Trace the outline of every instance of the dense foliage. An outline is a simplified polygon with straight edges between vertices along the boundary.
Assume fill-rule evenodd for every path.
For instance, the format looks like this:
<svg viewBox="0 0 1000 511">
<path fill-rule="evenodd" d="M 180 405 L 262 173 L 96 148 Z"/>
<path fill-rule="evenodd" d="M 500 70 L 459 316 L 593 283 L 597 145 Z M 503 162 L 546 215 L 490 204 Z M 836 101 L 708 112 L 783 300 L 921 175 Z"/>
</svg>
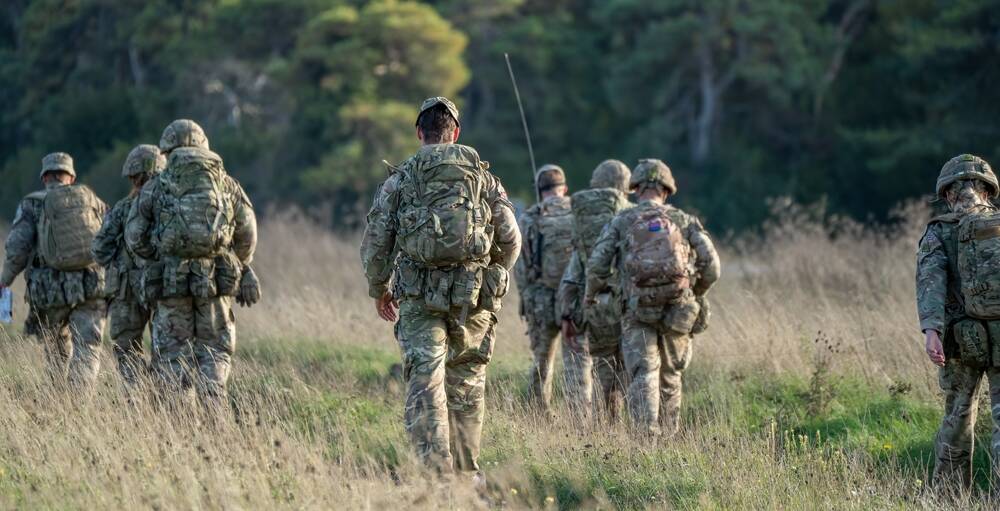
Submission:
<svg viewBox="0 0 1000 511">
<path fill-rule="evenodd" d="M 941 163 L 954 154 L 973 151 L 993 160 L 1000 156 L 995 115 L 1000 107 L 1000 0 L 658 0 L 428 0 L 421 2 L 393 0 L 7 0 L 0 15 L 0 210 L 11 212 L 19 196 L 36 186 L 39 160 L 48 151 L 63 150 L 73 154 L 84 179 L 109 199 L 125 190 L 119 171 L 124 155 L 135 143 L 156 141 L 162 128 L 175 117 L 191 117 L 206 126 L 213 145 L 259 204 L 301 204 L 344 226 L 358 223 L 373 189 L 386 173 L 381 160 L 397 161 L 414 149 L 413 116 L 421 98 L 434 95 L 456 96 L 463 111 L 463 141 L 478 147 L 515 196 L 530 199 L 529 159 L 502 56 L 509 51 L 522 88 L 539 162 L 558 162 L 568 169 L 572 186 L 585 186 L 592 168 L 604 158 L 660 157 L 678 173 L 682 202 L 706 215 L 715 228 L 739 228 L 758 223 L 766 213 L 765 198 L 788 195 L 807 202 L 825 197 L 833 210 L 878 219 L 897 201 L 929 192 Z"/>
</svg>

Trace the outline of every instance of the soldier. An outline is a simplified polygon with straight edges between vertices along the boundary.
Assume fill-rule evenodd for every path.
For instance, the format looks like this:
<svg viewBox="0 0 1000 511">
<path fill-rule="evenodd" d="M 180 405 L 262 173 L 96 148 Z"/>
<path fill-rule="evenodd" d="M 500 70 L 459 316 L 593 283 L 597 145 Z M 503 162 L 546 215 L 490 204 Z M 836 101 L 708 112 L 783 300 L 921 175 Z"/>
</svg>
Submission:
<svg viewBox="0 0 1000 511">
<path fill-rule="evenodd" d="M 939 367 L 939 383 L 945 394 L 945 415 L 935 441 L 936 461 L 933 476 L 934 482 L 970 488 L 972 480 L 972 457 L 980 384 L 985 373 L 988 382 L 994 424 L 991 450 L 995 461 L 1000 454 L 1000 312 L 1000 274 L 997 257 L 1000 252 L 1000 213 L 991 203 L 1000 189 L 997 178 L 987 162 L 981 158 L 968 154 L 955 157 L 944 165 L 937 180 L 936 191 L 938 199 L 948 205 L 950 212 L 932 218 L 919 244 L 916 274 L 916 294 L 920 327 L 925 336 L 927 354 L 932 362 Z"/>
<path fill-rule="evenodd" d="M 606 160 L 596 167 L 593 173 L 589 189 L 577 192 L 571 198 L 574 223 L 573 253 L 560 285 L 558 296 L 559 314 L 562 319 L 563 335 L 566 345 L 576 352 L 586 354 L 591 358 L 604 406 L 612 418 L 617 418 L 624 392 L 625 373 L 621 347 L 621 287 L 618 277 L 609 278 L 609 292 L 598 295 L 596 304 L 588 305 L 581 303 L 586 282 L 585 267 L 593 247 L 604 228 L 617 214 L 634 205 L 628 200 L 627 193 L 631 171 L 622 161 Z M 591 379 L 591 372 L 584 376 Z"/>
<path fill-rule="evenodd" d="M 167 168 L 146 183 L 133 203 L 125 227 L 125 238 L 128 249 L 139 257 L 151 261 L 143 267 L 142 286 L 143 300 L 153 308 L 152 331 L 153 370 L 168 388 L 188 393 L 193 387 L 209 409 L 218 409 L 225 402 L 227 382 L 236 341 L 235 321 L 232 310 L 233 300 L 245 305 L 256 303 L 260 297 L 259 285 L 250 266 L 257 243 L 256 219 L 250 200 L 238 182 L 226 173 L 221 157 L 210 150 L 208 141 L 201 127 L 189 120 L 175 120 L 164 130 L 158 147 L 167 157 Z"/>
<path fill-rule="evenodd" d="M 527 322 L 533 360 L 529 375 L 529 395 L 542 410 L 548 413 L 550 407 L 554 362 L 560 330 L 560 324 L 556 306 L 556 293 L 572 252 L 573 217 L 563 169 L 549 163 L 538 170 L 534 179 L 542 201 L 525 210 L 518 222 L 524 241 L 515 272 L 521 302 L 521 314 Z M 567 400 L 575 411 L 586 414 L 590 407 L 591 392 L 589 375 L 591 370 L 589 357 L 584 353 L 564 348 L 562 352 L 565 371 Z"/>
<path fill-rule="evenodd" d="M 692 352 L 691 335 L 704 329 L 705 295 L 720 276 L 720 262 L 711 240 L 698 219 L 666 203 L 666 199 L 678 191 L 670 169 L 660 160 L 644 158 L 634 170 L 630 179 L 630 187 L 637 195 L 639 204 L 618 214 L 604 231 L 594 247 L 586 269 L 587 280 L 585 302 L 592 305 L 597 303 L 598 294 L 608 289 L 615 269 L 621 276 L 626 301 L 624 314 L 622 347 L 626 368 L 631 378 L 628 390 L 628 404 L 633 424 L 647 434 L 672 436 L 679 429 L 679 412 L 682 395 L 682 372 L 690 362 Z"/>
<path fill-rule="evenodd" d="M 521 244 L 512 207 L 499 180 L 488 171 L 488 166 L 473 148 L 455 143 L 460 133 L 458 110 L 447 98 L 437 97 L 424 101 L 416 120 L 416 134 L 422 145 L 416 154 L 396 167 L 390 167 L 390 176 L 376 193 L 360 252 L 377 314 L 386 321 L 397 321 L 396 330 L 403 354 L 403 371 L 406 382 L 405 427 L 422 461 L 444 475 L 456 471 L 477 475 L 484 409 L 485 369 L 493 354 L 496 314 L 508 286 L 508 272 L 514 264 Z M 391 293 L 389 289 L 390 275 L 395 275 Z"/>
<path fill-rule="evenodd" d="M 66 377 L 71 385 L 81 388 L 91 388 L 97 377 L 100 364 L 99 352 L 106 312 L 103 269 L 96 265 L 90 249 L 94 236 L 100 228 L 107 206 L 87 186 L 75 184 L 76 176 L 72 158 L 67 153 L 53 153 L 43 157 L 41 175 L 44 190 L 31 193 L 21 201 L 6 243 L 6 259 L 0 279 L 0 288 L 8 287 L 19 273 L 24 270 L 30 311 L 26 321 L 25 334 L 38 336 L 43 340 L 49 362 L 58 380 Z"/>
<path fill-rule="evenodd" d="M 157 146 L 144 144 L 136 147 L 128 154 L 121 174 L 131 182 L 130 194 L 119 201 L 106 216 L 104 223 L 93 243 L 93 252 L 96 262 L 105 268 L 107 283 L 106 290 L 109 295 L 110 334 L 114 344 L 114 351 L 121 377 L 130 387 L 136 385 L 139 375 L 147 368 L 143 356 L 143 334 L 150 319 L 150 309 L 140 300 L 141 282 L 140 267 L 136 255 L 131 252 L 126 245 L 124 237 L 125 224 L 132 204 L 145 183 L 164 169 L 166 160 Z"/>
</svg>

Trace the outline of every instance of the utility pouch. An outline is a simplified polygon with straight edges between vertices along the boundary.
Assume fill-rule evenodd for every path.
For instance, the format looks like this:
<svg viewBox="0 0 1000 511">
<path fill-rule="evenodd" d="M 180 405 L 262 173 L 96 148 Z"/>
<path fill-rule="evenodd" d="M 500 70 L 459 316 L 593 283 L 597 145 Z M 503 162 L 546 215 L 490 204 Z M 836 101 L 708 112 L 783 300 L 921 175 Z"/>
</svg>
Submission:
<svg viewBox="0 0 1000 511">
<path fill-rule="evenodd" d="M 143 269 L 141 280 L 141 293 L 143 302 L 149 306 L 153 305 L 158 300 L 163 296 L 163 272 L 164 266 L 162 262 L 149 262 Z"/>
<path fill-rule="evenodd" d="M 677 333 L 686 335 L 691 333 L 699 316 L 699 304 L 693 299 L 684 300 L 667 308 L 664 320 L 664 327 Z"/>
<path fill-rule="evenodd" d="M 499 265 L 491 265 L 482 270 L 482 288 L 479 294 L 479 307 L 494 313 L 499 311 L 502 305 L 502 299 L 506 294 L 509 288 L 509 273 L 505 268 Z"/>
<path fill-rule="evenodd" d="M 481 272 L 477 269 L 473 268 L 460 268 L 455 271 L 452 285 L 451 302 L 452 306 L 472 308 L 476 306 L 479 300 L 483 277 Z"/>
<path fill-rule="evenodd" d="M 163 298 L 172 298 L 185 297 L 190 295 L 190 288 L 189 279 L 191 270 L 190 267 L 190 260 L 183 259 L 170 261 L 165 263 L 163 269 Z"/>
<path fill-rule="evenodd" d="M 106 271 L 101 267 L 93 267 L 82 271 L 83 285 L 86 299 L 104 299 L 110 295 L 106 292 Z"/>
<path fill-rule="evenodd" d="M 664 314 L 664 306 L 650 306 L 643 304 L 640 296 L 634 294 L 628 298 L 628 313 L 636 320 L 642 323 L 653 325 L 659 324 L 663 318 Z"/>
<path fill-rule="evenodd" d="M 433 270 L 429 272 L 428 284 L 424 299 L 426 306 L 430 311 L 439 312 L 448 312 L 451 307 L 451 288 L 454 275 L 453 272 L 440 270 Z"/>
<path fill-rule="evenodd" d="M 201 298 L 211 298 L 217 296 L 217 289 L 215 277 L 215 268 L 214 259 L 206 258 L 189 260 L 189 287 L 191 296 Z"/>
<path fill-rule="evenodd" d="M 62 284 L 65 301 L 65 305 L 72 306 L 85 302 L 87 298 L 84 283 L 84 272 L 80 271 L 70 271 L 68 272 L 62 272 Z"/>
<path fill-rule="evenodd" d="M 31 275 L 27 282 L 28 292 L 28 302 L 33 307 L 42 308 L 46 306 L 48 298 L 47 281 L 43 276 L 49 270 L 39 269 L 34 269 L 31 273 Z"/>
<path fill-rule="evenodd" d="M 215 257 L 215 279 L 216 291 L 218 296 L 236 296 L 239 292 L 239 286 L 242 270 L 242 264 L 234 254 L 228 252 Z"/>
<path fill-rule="evenodd" d="M 608 292 L 604 292 L 595 296 L 596 303 L 587 305 L 584 310 L 584 320 L 587 331 L 599 337 L 604 338 L 612 336 L 619 336 L 621 332 L 621 302 L 615 294 Z"/>
<path fill-rule="evenodd" d="M 425 272 L 414 265 L 404 263 L 399 266 L 396 274 L 397 279 L 396 286 L 398 295 L 412 298 L 423 296 L 424 278 Z"/>
<path fill-rule="evenodd" d="M 959 358 L 964 365 L 974 368 L 986 368 L 992 359 L 991 355 L 988 334 L 983 321 L 972 319 L 957 322 L 954 328 L 955 339 L 959 349 Z"/>
</svg>

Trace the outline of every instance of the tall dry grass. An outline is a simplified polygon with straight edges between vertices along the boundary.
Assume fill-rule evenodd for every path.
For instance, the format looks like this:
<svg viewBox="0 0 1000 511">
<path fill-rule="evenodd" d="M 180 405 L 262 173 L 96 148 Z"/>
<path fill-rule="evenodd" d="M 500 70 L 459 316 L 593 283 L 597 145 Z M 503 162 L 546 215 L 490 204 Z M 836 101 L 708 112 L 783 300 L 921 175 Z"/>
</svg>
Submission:
<svg viewBox="0 0 1000 511">
<path fill-rule="evenodd" d="M 38 344 L 9 328 L 0 342 L 0 507 L 65 508 L 241 509 L 246 508 L 356 509 L 475 507 L 485 505 L 465 484 L 447 485 L 426 479 L 403 439 L 399 382 L 385 374 L 396 350 L 391 326 L 376 319 L 360 268 L 357 237 L 334 236 L 294 213 L 276 214 L 262 226 L 256 267 L 265 288 L 264 301 L 255 308 L 238 310 L 239 355 L 232 379 L 233 417 L 215 420 L 194 409 L 173 410 L 158 404 L 145 393 L 126 395 L 120 385 L 107 352 L 99 386 L 89 395 L 67 392 L 49 381 Z M 866 508 L 901 505 L 935 509 L 940 503 L 916 490 L 920 473 L 874 460 L 861 453 L 826 448 L 789 437 L 789 432 L 748 430 L 730 415 L 741 398 L 727 390 L 732 374 L 806 375 L 813 371 L 818 336 L 838 345 L 837 370 L 857 374 L 878 387 L 902 380 L 913 382 L 929 400 L 934 396 L 932 370 L 922 354 L 913 301 L 914 248 L 927 212 L 916 206 L 901 208 L 893 227 L 867 227 L 787 203 L 776 203 L 776 216 L 760 233 L 721 242 L 724 276 L 712 293 L 714 320 L 708 332 L 697 339 L 691 393 L 709 393 L 685 432 L 671 443 L 655 445 L 629 441 L 623 426 L 582 426 L 565 415 L 547 421 L 524 407 L 522 376 L 531 354 L 513 295 L 501 315 L 483 450 L 495 504 L 515 508 L 573 503 L 589 507 L 648 505 L 655 507 Z M 612 481 L 583 499 L 565 501 L 555 489 L 549 502 L 533 482 L 564 479 L 566 487 Z M 608 496 L 615 491 L 642 493 L 649 486 L 669 500 L 632 501 Z M 612 466 L 615 473 L 595 473 L 594 466 Z"/>
</svg>

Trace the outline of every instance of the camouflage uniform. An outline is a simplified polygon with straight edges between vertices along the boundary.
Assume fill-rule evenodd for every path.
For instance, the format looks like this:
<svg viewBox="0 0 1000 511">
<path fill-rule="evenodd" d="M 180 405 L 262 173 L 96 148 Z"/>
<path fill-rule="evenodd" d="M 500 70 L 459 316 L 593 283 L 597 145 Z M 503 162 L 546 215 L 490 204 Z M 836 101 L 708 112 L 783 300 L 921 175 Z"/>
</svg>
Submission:
<svg viewBox="0 0 1000 511">
<path fill-rule="evenodd" d="M 132 205 L 125 227 L 125 243 L 133 253 L 150 262 L 143 267 L 142 290 L 146 303 L 154 303 L 152 323 L 152 368 L 162 381 L 177 390 L 187 391 L 193 387 L 207 405 L 219 406 L 225 401 L 227 384 L 236 342 L 235 318 L 232 310 L 234 298 L 239 292 L 235 283 L 251 264 L 257 241 L 256 219 L 250 200 L 238 182 L 226 173 L 222 177 L 220 189 L 226 208 L 233 213 L 219 229 L 232 230 L 231 243 L 214 256 L 190 259 L 160 253 L 165 233 L 163 218 L 169 213 L 165 208 L 167 191 L 163 179 L 182 157 L 197 157 L 212 161 L 221 168 L 221 158 L 208 149 L 208 141 L 200 127 L 192 121 L 180 120 L 169 124 L 160 141 L 160 149 L 169 156 L 167 169 L 146 183 Z"/>
<path fill-rule="evenodd" d="M 136 194 L 131 194 L 118 202 L 107 215 L 101 230 L 95 238 L 93 248 L 95 261 L 105 268 L 109 298 L 109 325 L 119 372 L 126 383 L 135 384 L 139 375 L 147 368 L 143 355 L 143 335 L 151 315 L 150 309 L 141 301 L 141 274 L 137 256 L 127 248 L 124 238 L 125 224 Z M 139 145 L 130 152 L 123 167 L 123 178 L 146 174 L 150 177 L 160 172 L 166 166 L 166 161 L 156 145 Z"/>
<path fill-rule="evenodd" d="M 456 144 L 433 144 L 423 146 L 414 156 L 400 164 L 376 193 L 360 251 L 372 298 L 381 298 L 390 287 L 390 276 L 394 275 L 393 296 L 401 302 L 396 334 L 402 349 L 406 395 L 404 414 L 405 428 L 423 462 L 443 473 L 479 470 L 478 460 L 483 419 L 486 367 L 493 353 L 499 299 L 506 291 L 507 272 L 513 265 L 519 249 L 520 239 L 511 205 L 500 182 L 482 165 L 483 196 L 490 209 L 488 221 L 493 230 L 491 249 L 486 259 L 471 261 L 452 267 L 431 267 L 412 259 L 400 246 L 405 233 L 401 228 L 400 205 L 415 192 L 406 177 L 411 172 L 418 172 L 417 165 L 453 150 L 478 159 L 474 149 Z M 459 283 L 482 283 L 478 291 L 478 305 L 471 307 L 453 306 L 453 293 L 457 293 Z M 457 111 L 445 98 L 430 98 L 420 112 L 444 102 L 457 120 Z M 442 283 L 455 283 L 455 288 L 442 289 Z"/>
<path fill-rule="evenodd" d="M 100 345 L 104 327 L 106 308 L 103 296 L 104 271 L 96 266 L 78 271 L 60 271 L 46 266 L 37 252 L 42 208 L 47 192 L 66 185 L 51 181 L 44 191 L 31 193 L 21 201 L 5 245 L 6 257 L 0 280 L 0 285 L 9 286 L 23 270 L 27 286 L 26 300 L 30 308 L 25 327 L 25 334 L 39 336 L 43 341 L 48 359 L 57 376 L 66 377 L 73 386 L 88 388 L 95 383 L 100 365 Z M 71 158 L 66 153 L 53 153 L 43 158 L 42 175 L 49 171 L 64 171 L 76 177 Z M 104 215 L 107 206 L 100 202 L 100 215 Z"/>
<path fill-rule="evenodd" d="M 617 416 L 624 394 L 626 377 L 621 345 L 621 312 L 619 303 L 621 299 L 620 285 L 615 278 L 611 279 L 612 292 L 601 298 L 606 301 L 600 309 L 583 303 L 583 295 L 586 282 L 586 266 L 587 254 L 596 238 L 588 243 L 581 239 L 579 233 L 574 234 L 575 249 L 559 288 L 557 302 L 561 319 L 571 321 L 580 329 L 577 341 L 585 352 L 589 354 L 603 405 L 613 419 Z M 617 201 L 613 211 L 620 212 L 633 206 L 626 194 L 630 172 L 624 164 L 616 160 L 607 160 L 598 166 L 591 181 L 591 190 L 607 190 L 614 193 Z M 612 321 L 599 321 L 595 316 L 602 312 L 613 314 Z M 583 192 L 579 192 L 573 196 L 573 201 L 578 201 Z"/>
<path fill-rule="evenodd" d="M 556 300 L 558 288 L 546 284 L 542 278 L 542 258 L 551 255 L 541 253 L 554 248 L 547 245 L 539 228 L 540 218 L 545 215 L 563 213 L 569 221 L 571 208 L 569 196 L 549 196 L 526 210 L 518 221 L 524 241 L 521 254 L 515 269 L 515 275 L 520 295 L 522 313 L 529 326 L 528 332 L 533 359 L 529 375 L 529 394 L 545 411 L 550 407 L 555 357 L 561 330 Z M 562 353 L 565 375 L 565 391 L 567 401 L 575 411 L 587 414 L 591 407 L 592 392 L 591 365 L 590 357 L 584 352 L 578 352 L 563 344 Z M 553 165 L 545 165 L 539 171 L 536 180 L 539 187 L 565 186 L 565 177 L 561 168 Z M 565 250 L 571 250 L 572 224 L 567 222 L 565 236 Z M 558 274 L 565 271 L 564 265 Z"/>
<path fill-rule="evenodd" d="M 974 448 L 974 432 L 981 383 L 985 374 L 988 385 L 994 423 L 991 449 L 993 460 L 1000 459 L 1000 370 L 997 363 L 1000 337 L 1000 321 L 973 320 L 966 312 L 963 285 L 959 271 L 959 223 L 968 215 L 995 214 L 997 210 L 988 204 L 964 213 L 949 213 L 933 217 L 920 241 L 917 255 L 916 296 L 921 331 L 938 331 L 942 340 L 946 362 L 939 370 L 939 384 L 945 395 L 945 414 L 935 441 L 934 481 L 960 482 L 968 489 L 972 480 L 972 455 Z M 980 158 L 964 155 L 951 159 L 943 168 L 937 186 L 939 201 L 949 186 L 960 179 L 979 179 L 986 183 L 993 198 L 997 195 L 997 180 L 987 163 Z M 964 325 L 981 326 L 992 347 L 992 360 L 984 364 L 975 364 L 963 357 L 963 344 L 960 333 Z"/>
<path fill-rule="evenodd" d="M 637 217 L 652 208 L 662 210 L 679 229 L 690 248 L 692 256 L 690 268 L 691 285 L 677 301 L 657 311 L 654 317 L 640 307 L 635 296 L 627 296 L 624 311 L 622 349 L 630 381 L 627 394 L 629 410 L 633 423 L 647 433 L 672 435 L 679 428 L 679 413 L 682 397 L 682 372 L 690 362 L 692 354 L 691 334 L 699 317 L 700 302 L 719 276 L 720 262 L 712 241 L 698 219 L 672 206 L 644 199 L 635 207 L 622 212 L 608 225 L 595 246 L 586 268 L 587 281 L 586 292 L 588 301 L 593 299 L 599 291 L 605 289 L 616 270 L 619 275 L 625 276 L 623 264 L 627 253 L 626 233 Z M 633 188 L 654 179 L 665 186 L 672 195 L 677 192 L 668 168 L 657 160 L 642 160 L 631 176 Z"/>
</svg>

